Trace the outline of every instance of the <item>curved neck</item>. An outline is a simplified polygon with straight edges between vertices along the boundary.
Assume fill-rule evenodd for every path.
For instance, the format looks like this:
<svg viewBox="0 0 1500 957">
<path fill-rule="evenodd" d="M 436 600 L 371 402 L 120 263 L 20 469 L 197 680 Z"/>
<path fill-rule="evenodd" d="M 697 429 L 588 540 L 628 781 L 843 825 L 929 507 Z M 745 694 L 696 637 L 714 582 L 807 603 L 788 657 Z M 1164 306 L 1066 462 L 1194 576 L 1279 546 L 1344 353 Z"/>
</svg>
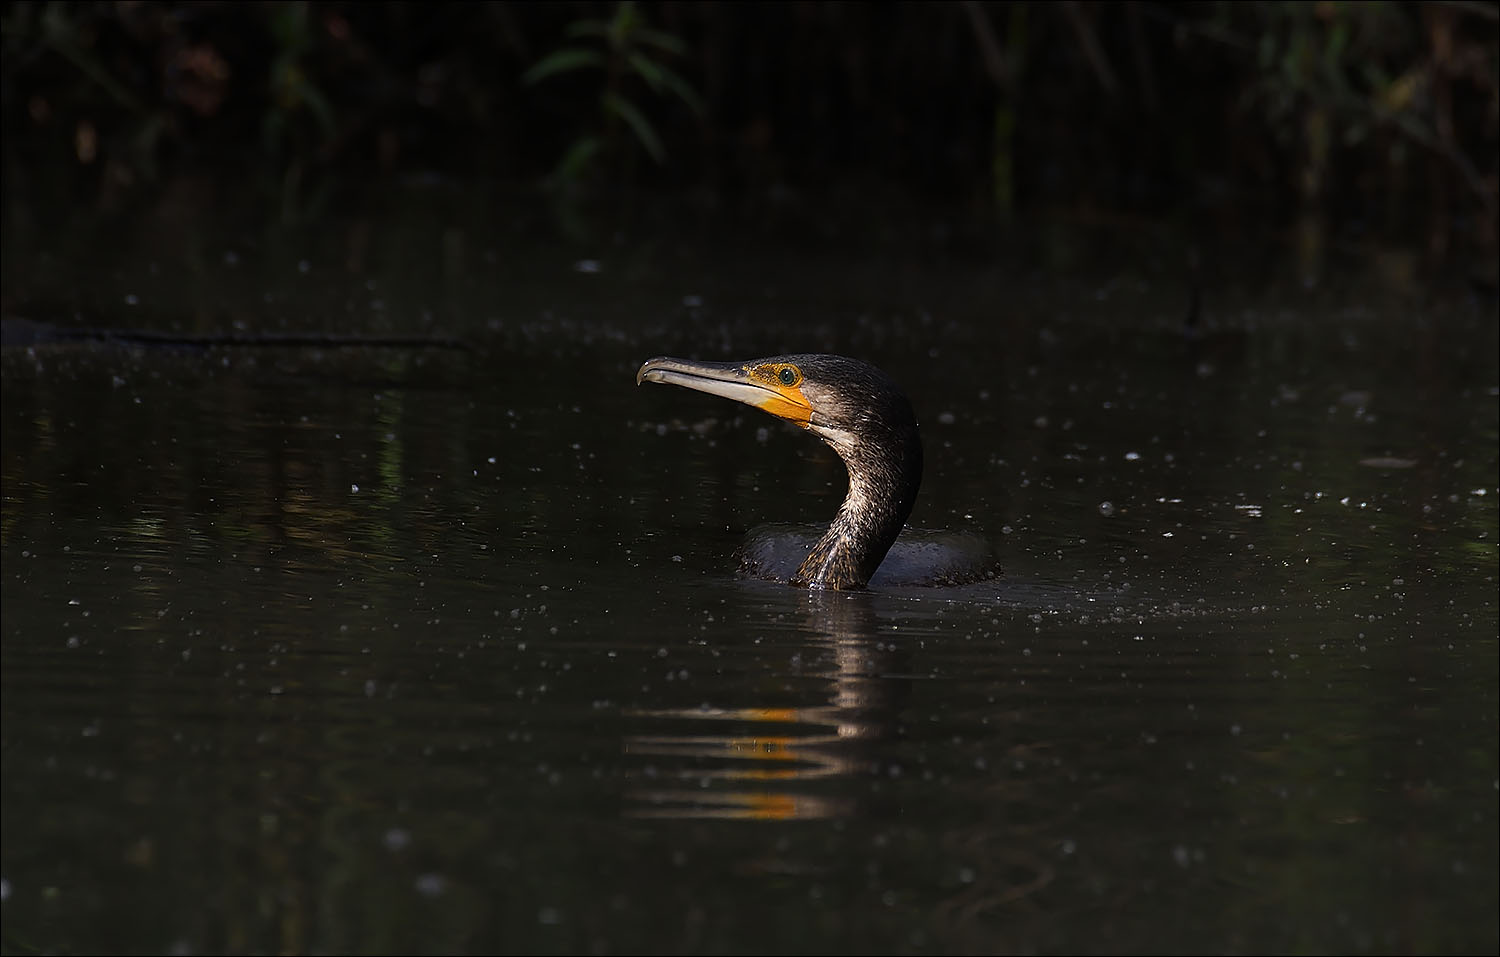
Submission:
<svg viewBox="0 0 1500 957">
<path fill-rule="evenodd" d="M 910 515 L 920 483 L 922 467 L 921 445 L 913 423 L 911 432 L 897 445 L 871 448 L 862 444 L 849 451 L 836 446 L 849 472 L 849 490 L 834 519 L 795 574 L 790 583 L 814 588 L 855 589 L 864 587 L 883 560 Z"/>
</svg>

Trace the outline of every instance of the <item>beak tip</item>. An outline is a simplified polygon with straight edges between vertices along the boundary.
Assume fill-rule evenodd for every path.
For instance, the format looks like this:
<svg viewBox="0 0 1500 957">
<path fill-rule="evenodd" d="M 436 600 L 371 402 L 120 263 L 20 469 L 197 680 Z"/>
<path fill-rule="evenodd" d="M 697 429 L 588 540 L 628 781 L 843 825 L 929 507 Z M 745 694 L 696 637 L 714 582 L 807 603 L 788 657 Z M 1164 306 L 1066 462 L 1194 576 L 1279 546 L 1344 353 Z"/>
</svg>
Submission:
<svg viewBox="0 0 1500 957">
<path fill-rule="evenodd" d="M 637 387 L 647 381 L 657 381 L 659 380 L 649 378 L 648 374 L 653 371 L 658 364 L 663 361 L 662 357 L 657 357 L 648 360 L 640 367 L 636 375 L 636 381 Z"/>
</svg>

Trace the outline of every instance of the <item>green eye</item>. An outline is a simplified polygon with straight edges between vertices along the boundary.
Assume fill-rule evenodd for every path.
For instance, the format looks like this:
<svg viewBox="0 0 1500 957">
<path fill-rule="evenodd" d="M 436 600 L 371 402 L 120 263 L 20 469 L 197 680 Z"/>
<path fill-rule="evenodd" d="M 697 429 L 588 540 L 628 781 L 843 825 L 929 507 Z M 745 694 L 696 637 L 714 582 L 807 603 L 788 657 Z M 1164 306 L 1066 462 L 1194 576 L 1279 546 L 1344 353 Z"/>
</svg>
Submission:
<svg viewBox="0 0 1500 957">
<path fill-rule="evenodd" d="M 798 378 L 796 370 L 790 367 L 783 367 L 779 373 L 779 378 L 782 383 L 787 386 L 791 386 L 795 384 Z"/>
</svg>

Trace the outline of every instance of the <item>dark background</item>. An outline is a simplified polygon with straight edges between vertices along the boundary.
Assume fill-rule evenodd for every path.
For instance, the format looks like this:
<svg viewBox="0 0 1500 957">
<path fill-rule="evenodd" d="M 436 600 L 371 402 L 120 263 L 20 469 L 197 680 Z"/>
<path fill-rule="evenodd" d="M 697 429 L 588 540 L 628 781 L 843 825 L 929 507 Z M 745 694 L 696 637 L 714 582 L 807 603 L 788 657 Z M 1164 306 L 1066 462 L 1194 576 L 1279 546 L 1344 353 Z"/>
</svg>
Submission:
<svg viewBox="0 0 1500 957">
<path fill-rule="evenodd" d="M 0 952 L 1031 953 L 1497 953 L 1497 612 L 1496 7 L 1492 4 L 935 4 L 6 4 L 0 7 L 0 543 L 4 616 L 0 655 Z M 838 455 L 795 428 L 713 396 L 635 383 L 652 354 L 728 359 L 806 351 L 865 357 L 902 383 L 922 419 L 927 466 L 913 524 L 986 535 L 1005 564 L 1002 582 L 940 595 L 819 596 L 735 577 L 734 549 L 759 522 L 828 521 L 845 486 Z"/>
<path fill-rule="evenodd" d="M 302 221 L 361 204 L 395 177 L 506 183 L 568 234 L 628 228 L 666 210 L 754 226 L 791 208 L 878 226 L 907 204 L 943 205 L 982 231 L 1042 216 L 1179 221 L 1195 232 L 1230 233 L 1249 223 L 1274 229 L 1313 219 L 1344 243 L 1413 246 L 1428 265 L 1457 263 L 1463 272 L 1491 283 L 1497 226 L 1497 6 L 1477 3 L 552 3 L 15 3 L 3 4 L 4 200 L 8 219 L 16 206 L 129 210 L 180 177 L 204 176 Z"/>
</svg>

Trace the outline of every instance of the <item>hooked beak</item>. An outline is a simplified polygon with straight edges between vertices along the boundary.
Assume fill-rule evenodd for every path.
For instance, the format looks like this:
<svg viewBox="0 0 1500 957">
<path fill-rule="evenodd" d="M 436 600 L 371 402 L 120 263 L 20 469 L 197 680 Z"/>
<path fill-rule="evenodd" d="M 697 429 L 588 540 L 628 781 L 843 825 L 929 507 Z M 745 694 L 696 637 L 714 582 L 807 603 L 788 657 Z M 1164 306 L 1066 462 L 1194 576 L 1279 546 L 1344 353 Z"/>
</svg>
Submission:
<svg viewBox="0 0 1500 957">
<path fill-rule="evenodd" d="M 637 373 L 637 384 L 652 382 L 675 385 L 727 398 L 756 407 L 805 428 L 810 426 L 813 413 L 811 402 L 804 394 L 800 386 L 786 386 L 749 364 L 687 360 L 667 357 L 658 357 L 645 362 Z"/>
</svg>

